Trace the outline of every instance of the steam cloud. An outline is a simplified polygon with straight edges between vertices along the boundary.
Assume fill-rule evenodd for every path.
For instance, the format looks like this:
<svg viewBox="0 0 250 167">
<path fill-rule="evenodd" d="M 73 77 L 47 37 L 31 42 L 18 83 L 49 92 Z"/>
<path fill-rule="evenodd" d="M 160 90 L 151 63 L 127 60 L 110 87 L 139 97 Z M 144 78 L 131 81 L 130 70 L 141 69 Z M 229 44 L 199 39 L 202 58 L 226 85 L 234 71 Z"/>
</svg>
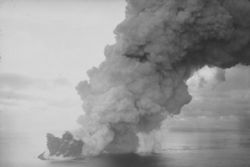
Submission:
<svg viewBox="0 0 250 167">
<path fill-rule="evenodd" d="M 79 118 L 79 122 L 82 126 L 77 135 L 86 143 L 83 149 L 83 155 L 94 155 L 104 151 L 111 152 L 135 152 L 139 150 L 150 151 L 155 148 L 155 143 L 151 140 L 164 119 L 168 116 L 178 114 L 183 106 L 191 101 L 191 97 L 188 92 L 186 81 L 192 74 L 196 70 L 206 65 L 222 68 L 228 68 L 237 64 L 250 65 L 250 1 L 246 0 L 127 0 L 126 19 L 115 28 L 116 40 L 116 44 L 106 47 L 105 52 L 106 59 L 97 69 L 95 67 L 88 71 L 89 81 L 81 81 L 77 87 L 77 90 L 83 101 L 83 108 L 86 114 Z M 145 148 L 141 150 L 138 145 Z"/>
</svg>

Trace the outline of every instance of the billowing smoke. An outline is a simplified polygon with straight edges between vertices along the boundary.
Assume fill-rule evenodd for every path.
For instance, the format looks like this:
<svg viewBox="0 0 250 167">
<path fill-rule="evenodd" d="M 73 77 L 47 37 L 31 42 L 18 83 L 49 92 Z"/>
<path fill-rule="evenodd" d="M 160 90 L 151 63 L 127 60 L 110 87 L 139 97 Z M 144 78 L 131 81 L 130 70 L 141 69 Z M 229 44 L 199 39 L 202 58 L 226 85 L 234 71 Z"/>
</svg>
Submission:
<svg viewBox="0 0 250 167">
<path fill-rule="evenodd" d="M 83 149 L 83 155 L 96 154 L 104 151 L 111 152 L 135 152 L 139 150 L 151 151 L 156 144 L 150 139 L 151 145 L 146 149 L 139 149 L 139 145 L 148 145 L 147 138 L 152 138 L 163 121 L 166 117 L 180 113 L 181 108 L 186 104 L 190 102 L 191 98 L 188 92 L 186 81 L 192 74 L 196 70 L 204 66 L 215 66 L 221 68 L 228 68 L 237 64 L 250 65 L 250 1 L 246 0 L 127 0 L 126 17 L 124 21 L 115 28 L 116 40 L 116 44 L 106 47 L 105 52 L 106 59 L 97 69 L 95 67 L 88 71 L 89 81 L 81 81 L 77 87 L 77 90 L 83 101 L 83 107 L 85 114 L 79 118 L 79 122 L 82 126 L 77 135 L 86 143 Z"/>
</svg>

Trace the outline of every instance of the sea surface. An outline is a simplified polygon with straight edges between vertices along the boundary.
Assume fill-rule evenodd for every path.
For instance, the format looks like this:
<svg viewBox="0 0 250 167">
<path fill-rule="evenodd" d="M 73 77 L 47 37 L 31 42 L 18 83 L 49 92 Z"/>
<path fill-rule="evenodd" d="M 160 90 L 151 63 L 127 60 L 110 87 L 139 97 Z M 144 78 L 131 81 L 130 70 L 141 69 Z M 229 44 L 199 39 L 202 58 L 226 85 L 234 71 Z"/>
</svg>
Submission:
<svg viewBox="0 0 250 167">
<path fill-rule="evenodd" d="M 194 131 L 188 131 L 179 130 L 177 131 L 167 132 L 166 138 L 162 140 L 162 149 L 160 153 L 140 154 L 107 155 L 103 155 L 96 157 L 91 157 L 81 160 L 62 162 L 54 162 L 44 161 L 37 159 L 37 155 L 43 151 L 45 147 L 45 135 L 39 133 L 31 135 L 27 133 L 0 132 L 0 166 L 3 167 L 250 167 L 250 131 L 224 130 L 214 130 L 210 131 L 206 130 Z"/>
</svg>

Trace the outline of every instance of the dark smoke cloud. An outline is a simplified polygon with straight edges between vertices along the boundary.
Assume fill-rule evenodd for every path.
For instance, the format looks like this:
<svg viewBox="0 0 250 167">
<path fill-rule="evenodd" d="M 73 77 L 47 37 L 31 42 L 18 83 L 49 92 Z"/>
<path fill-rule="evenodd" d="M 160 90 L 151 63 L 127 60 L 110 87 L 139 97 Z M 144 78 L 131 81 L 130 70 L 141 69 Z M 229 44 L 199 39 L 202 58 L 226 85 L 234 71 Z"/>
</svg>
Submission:
<svg viewBox="0 0 250 167">
<path fill-rule="evenodd" d="M 77 90 L 83 101 L 83 108 L 86 114 L 78 120 L 82 127 L 79 131 L 78 136 L 84 140 L 86 144 L 83 150 L 83 155 L 93 154 L 97 154 L 105 150 L 115 152 L 135 152 L 139 147 L 145 147 L 148 142 L 140 142 L 140 139 L 148 136 L 160 127 L 161 122 L 169 115 L 179 114 L 183 106 L 191 101 L 191 97 L 188 92 L 188 88 L 186 84 L 186 80 L 191 77 L 194 71 L 206 65 L 222 68 L 228 68 L 237 64 L 250 65 L 250 23 L 249 19 L 250 9 L 250 2 L 246 0 L 159 0 L 127 0 L 126 18 L 115 30 L 117 40 L 116 44 L 106 47 L 105 53 L 106 59 L 98 68 L 94 68 L 88 71 L 89 81 L 84 81 L 78 84 Z M 155 148 L 148 148 L 148 150 L 142 149 L 140 150 L 150 151 Z"/>
</svg>

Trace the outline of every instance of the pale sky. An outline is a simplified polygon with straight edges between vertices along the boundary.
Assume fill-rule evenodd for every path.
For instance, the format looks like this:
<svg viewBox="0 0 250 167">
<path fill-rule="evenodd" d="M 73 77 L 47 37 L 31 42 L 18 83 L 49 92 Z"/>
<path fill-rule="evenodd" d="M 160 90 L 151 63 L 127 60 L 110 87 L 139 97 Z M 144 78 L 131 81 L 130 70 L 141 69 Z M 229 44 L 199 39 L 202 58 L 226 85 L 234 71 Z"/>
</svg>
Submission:
<svg viewBox="0 0 250 167">
<path fill-rule="evenodd" d="M 74 88 L 79 81 L 87 79 L 86 75 L 86 71 L 92 67 L 97 65 L 104 60 L 103 50 L 106 45 L 114 43 L 114 38 L 113 31 L 117 24 L 121 22 L 124 18 L 125 2 L 114 0 L 106 1 L 98 0 L 94 1 L 86 0 L 63 0 L 59 2 L 55 0 L 8 0 L 1 1 L 0 14 L 0 27 L 1 31 L 0 44 L 1 48 L 0 83 L 0 95 L 1 129 L 17 128 L 22 130 L 34 128 L 35 129 L 49 129 L 51 126 L 63 129 L 70 126 L 75 123 L 78 115 L 83 112 L 81 108 L 82 103 Z"/>
<path fill-rule="evenodd" d="M 0 12 L 1 32 L 1 45 L 2 65 L 1 70 L 4 72 L 18 73 L 33 77 L 50 78 L 65 78 L 76 83 L 85 76 L 85 71 L 94 65 L 98 65 L 104 58 L 103 54 L 103 50 L 106 45 L 114 42 L 114 38 L 113 31 L 117 24 L 123 20 L 124 16 L 124 2 L 119 0 L 101 1 L 103 0 L 91 1 L 86 0 L 80 1 L 76 0 L 70 1 L 65 1 L 47 0 L 43 1 L 37 0 L 15 0 L 13 1 L 6 1 L 2 3 Z"/>
<path fill-rule="evenodd" d="M 81 108 L 82 103 L 74 88 L 80 80 L 87 79 L 86 75 L 86 71 L 92 67 L 97 65 L 104 60 L 103 50 L 106 45 L 114 43 L 114 36 L 113 31 L 117 24 L 124 20 L 125 0 L 61 0 L 60 2 L 55 0 L 2 0 L 0 8 L 0 52 L 1 56 L 0 73 L 0 130 L 14 130 L 18 131 L 39 129 L 43 130 L 47 130 L 55 128 L 60 129 L 64 129 L 75 126 L 76 122 L 77 116 L 83 112 Z M 192 126 L 194 122 L 207 122 L 211 125 L 222 126 L 227 126 L 243 117 L 250 117 L 250 68 L 238 66 L 226 71 L 225 76 L 220 70 L 212 69 L 206 67 L 197 73 L 188 82 L 190 92 L 193 97 L 193 101 L 188 105 L 184 107 L 182 114 L 179 114 L 177 123 L 181 125 L 180 119 L 184 125 Z"/>
</svg>

